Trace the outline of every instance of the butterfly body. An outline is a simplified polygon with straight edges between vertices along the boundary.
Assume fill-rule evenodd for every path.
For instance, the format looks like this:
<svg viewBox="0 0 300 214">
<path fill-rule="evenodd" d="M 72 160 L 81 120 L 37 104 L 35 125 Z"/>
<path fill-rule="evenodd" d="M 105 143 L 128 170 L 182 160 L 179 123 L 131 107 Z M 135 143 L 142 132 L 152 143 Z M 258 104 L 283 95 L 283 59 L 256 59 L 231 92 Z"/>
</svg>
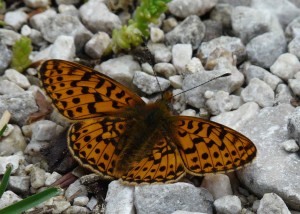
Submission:
<svg viewBox="0 0 300 214">
<path fill-rule="evenodd" d="M 200 176 L 208 173 L 223 172 L 237 169 L 252 161 L 256 154 L 256 147 L 248 138 L 232 129 L 220 124 L 194 117 L 178 116 L 173 115 L 169 112 L 167 99 L 147 104 L 136 94 L 116 81 L 90 68 L 75 63 L 59 60 L 49 60 L 42 63 L 39 69 L 39 77 L 46 92 L 60 113 L 74 122 L 69 129 L 68 138 L 68 147 L 74 158 L 83 166 L 107 178 L 121 178 L 124 182 L 132 184 L 148 183 L 168 183 L 177 181 L 187 173 Z"/>
</svg>

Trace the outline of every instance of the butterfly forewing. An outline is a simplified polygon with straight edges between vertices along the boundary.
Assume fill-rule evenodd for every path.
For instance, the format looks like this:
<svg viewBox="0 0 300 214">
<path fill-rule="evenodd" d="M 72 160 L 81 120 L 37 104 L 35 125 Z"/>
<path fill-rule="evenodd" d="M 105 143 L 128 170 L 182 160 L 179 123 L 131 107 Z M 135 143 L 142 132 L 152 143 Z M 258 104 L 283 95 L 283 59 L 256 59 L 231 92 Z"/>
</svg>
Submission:
<svg viewBox="0 0 300 214">
<path fill-rule="evenodd" d="M 177 141 L 178 139 L 177 146 L 182 160 L 187 170 L 191 173 L 197 175 L 202 175 L 206 173 L 223 172 L 236 169 L 252 161 L 256 154 L 256 147 L 247 137 L 227 127 L 220 124 L 198 118 L 178 116 Z"/>
<path fill-rule="evenodd" d="M 138 183 L 136 184 L 145 183 L 167 183 L 174 182 L 178 180 L 185 175 L 185 171 L 181 161 L 181 159 L 177 151 L 173 149 L 165 138 L 164 138 L 154 146 L 151 156 L 145 158 L 138 163 L 137 163 L 135 167 L 128 172 L 127 174 L 122 177 L 123 181 L 130 183 Z"/>
<path fill-rule="evenodd" d="M 141 98 L 137 95 L 119 83 L 104 75 L 88 67 L 75 63 L 59 60 L 49 60 L 42 63 L 39 69 L 39 73 L 42 84 L 48 96 L 52 99 L 53 103 L 59 111 L 62 114 L 69 119 L 74 120 L 93 118 L 117 112 L 125 106 L 133 106 L 139 104 L 144 104 Z"/>
</svg>

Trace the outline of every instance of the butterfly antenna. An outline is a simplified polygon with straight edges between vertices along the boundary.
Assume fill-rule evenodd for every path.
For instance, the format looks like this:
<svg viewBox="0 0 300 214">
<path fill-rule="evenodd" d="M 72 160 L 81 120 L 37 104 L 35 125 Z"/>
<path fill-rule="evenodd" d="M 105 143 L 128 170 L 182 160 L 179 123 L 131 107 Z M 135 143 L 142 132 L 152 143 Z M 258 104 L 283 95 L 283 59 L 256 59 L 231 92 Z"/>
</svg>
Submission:
<svg viewBox="0 0 300 214">
<path fill-rule="evenodd" d="M 172 96 L 174 97 L 178 95 L 182 94 L 186 92 L 194 89 L 210 82 L 216 79 L 229 76 L 232 74 L 230 73 L 227 73 L 223 74 L 219 76 L 213 78 L 201 84 L 191 88 L 187 90 L 186 90 Z"/>
</svg>

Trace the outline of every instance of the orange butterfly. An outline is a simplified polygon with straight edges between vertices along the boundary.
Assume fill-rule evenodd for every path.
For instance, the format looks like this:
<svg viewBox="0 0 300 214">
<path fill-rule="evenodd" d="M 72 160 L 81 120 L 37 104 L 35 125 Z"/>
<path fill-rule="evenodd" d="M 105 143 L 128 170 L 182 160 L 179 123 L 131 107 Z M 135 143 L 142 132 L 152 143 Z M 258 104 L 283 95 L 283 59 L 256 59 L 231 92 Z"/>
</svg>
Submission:
<svg viewBox="0 0 300 214">
<path fill-rule="evenodd" d="M 133 184 L 148 183 L 169 183 L 177 181 L 187 173 L 200 176 L 208 173 L 223 172 L 237 169 L 253 160 L 256 154 L 256 147 L 247 137 L 223 125 L 195 117 L 175 116 L 170 113 L 165 99 L 147 105 L 139 96 L 126 87 L 105 75 L 83 65 L 60 60 L 49 60 L 42 63 L 39 68 L 39 77 L 46 92 L 59 112 L 69 119 L 74 121 L 69 130 L 68 137 L 68 147 L 75 159 L 83 166 L 107 178 L 121 178 L 124 182 Z"/>
</svg>

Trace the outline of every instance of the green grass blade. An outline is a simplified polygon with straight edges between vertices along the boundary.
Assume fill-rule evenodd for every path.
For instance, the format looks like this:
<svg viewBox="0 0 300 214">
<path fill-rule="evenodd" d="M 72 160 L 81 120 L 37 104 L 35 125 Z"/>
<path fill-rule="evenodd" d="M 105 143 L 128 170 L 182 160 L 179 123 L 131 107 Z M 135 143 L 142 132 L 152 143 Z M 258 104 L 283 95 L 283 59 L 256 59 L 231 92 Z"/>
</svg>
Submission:
<svg viewBox="0 0 300 214">
<path fill-rule="evenodd" d="M 0 210 L 0 214 L 19 214 L 42 203 L 47 200 L 51 198 L 60 194 L 61 192 L 62 191 L 58 188 L 51 187 L 51 188 L 45 190 L 41 192 L 28 197 L 22 200 L 11 205 Z"/>
<path fill-rule="evenodd" d="M 12 169 L 13 168 L 11 164 L 8 164 L 4 175 L 1 182 L 0 187 L 0 198 L 1 198 L 3 194 L 7 187 L 9 179 Z"/>
</svg>

